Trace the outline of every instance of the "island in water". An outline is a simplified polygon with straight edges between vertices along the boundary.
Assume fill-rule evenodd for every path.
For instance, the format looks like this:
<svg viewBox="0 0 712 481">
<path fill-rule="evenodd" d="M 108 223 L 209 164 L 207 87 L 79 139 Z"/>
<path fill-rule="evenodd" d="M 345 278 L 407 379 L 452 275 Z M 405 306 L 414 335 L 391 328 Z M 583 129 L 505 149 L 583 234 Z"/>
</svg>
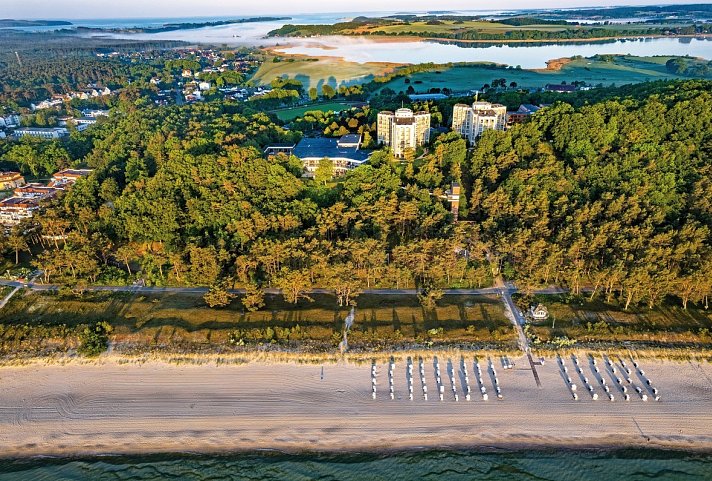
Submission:
<svg viewBox="0 0 712 481">
<path fill-rule="evenodd" d="M 69 26 L 73 25 L 70 21 L 50 20 L 27 20 L 5 19 L 0 19 L 0 28 L 34 27 L 37 26 Z"/>
</svg>

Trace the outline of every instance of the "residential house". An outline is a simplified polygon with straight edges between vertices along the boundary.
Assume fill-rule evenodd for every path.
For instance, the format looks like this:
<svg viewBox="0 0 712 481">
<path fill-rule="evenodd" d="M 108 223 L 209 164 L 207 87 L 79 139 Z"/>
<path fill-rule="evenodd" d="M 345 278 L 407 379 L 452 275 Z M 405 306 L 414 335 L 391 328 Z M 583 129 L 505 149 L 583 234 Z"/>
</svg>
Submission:
<svg viewBox="0 0 712 481">
<path fill-rule="evenodd" d="M 23 220 L 31 218 L 35 212 L 40 208 L 38 200 L 29 198 L 15 197 L 10 197 L 0 201 L 0 224 L 7 226 L 17 225 Z"/>
<path fill-rule="evenodd" d="M 548 92 L 565 93 L 571 93 L 576 91 L 577 89 L 575 85 L 553 84 L 547 84 L 544 89 L 544 90 Z"/>
<path fill-rule="evenodd" d="M 31 199 L 42 199 L 51 198 L 57 195 L 58 193 L 63 191 L 63 189 L 59 187 L 52 187 L 37 183 L 30 183 L 25 185 L 19 186 L 14 189 L 14 197 L 17 197 Z"/>
<path fill-rule="evenodd" d="M 507 127 L 518 123 L 522 123 L 531 115 L 541 109 L 542 107 L 531 104 L 521 104 L 517 111 L 511 112 L 507 112 Z"/>
<path fill-rule="evenodd" d="M 530 311 L 532 319 L 536 321 L 540 321 L 548 319 L 549 315 L 548 310 L 544 305 L 540 304 L 531 307 Z"/>
<path fill-rule="evenodd" d="M 4 116 L 0 116 L 0 128 L 4 127 L 7 128 L 11 128 L 16 127 L 20 125 L 20 116 L 16 114 L 12 114 Z"/>
<path fill-rule="evenodd" d="M 19 172 L 9 171 L 2 171 L 0 174 L 0 190 L 7 190 L 14 189 L 23 185 L 26 183 L 24 178 Z"/>
<path fill-rule="evenodd" d="M 54 174 L 51 179 L 49 186 L 52 187 L 61 187 L 73 185 L 76 181 L 83 177 L 89 176 L 94 169 L 65 169 Z"/>
</svg>

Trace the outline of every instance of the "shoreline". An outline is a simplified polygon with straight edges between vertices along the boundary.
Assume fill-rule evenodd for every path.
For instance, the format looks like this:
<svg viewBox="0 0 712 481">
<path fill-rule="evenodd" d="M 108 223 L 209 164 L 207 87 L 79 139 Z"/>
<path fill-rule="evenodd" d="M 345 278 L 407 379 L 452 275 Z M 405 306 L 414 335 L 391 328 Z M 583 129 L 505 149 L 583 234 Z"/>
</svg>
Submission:
<svg viewBox="0 0 712 481">
<path fill-rule="evenodd" d="M 643 402 L 634 392 L 630 401 L 601 399 L 592 401 L 580 383 L 580 400 L 573 400 L 554 357 L 537 367 L 543 387 L 537 388 L 525 357 L 511 357 L 515 369 L 503 370 L 494 355 L 504 399 L 495 398 L 486 357 L 478 356 L 491 399 L 483 400 L 477 388 L 472 399 L 456 401 L 446 390 L 444 401 L 437 401 L 432 357 L 424 360 L 425 375 L 434 395 L 427 401 L 420 395 L 408 400 L 405 362 L 397 361 L 394 378 L 396 399 L 388 399 L 386 378 L 380 377 L 378 399 L 370 399 L 369 366 L 343 363 L 320 365 L 284 363 L 174 365 L 164 362 L 46 365 L 40 364 L 0 368 L 0 453 L 2 458 L 25 459 L 39 456 L 68 457 L 153 454 L 238 454 L 267 450 L 290 454 L 371 452 L 384 453 L 424 450 L 479 450 L 512 451 L 530 449 L 614 450 L 640 447 L 712 453 L 712 364 L 638 360 L 660 392 L 663 400 Z M 443 368 L 460 364 L 453 353 L 440 356 Z M 386 376 L 386 362 L 378 362 L 379 376 Z M 471 353 L 464 362 L 474 374 Z M 573 364 L 567 360 L 573 378 Z M 420 390 L 419 378 L 413 384 Z M 589 370 L 581 356 L 583 369 Z M 458 377 L 459 390 L 464 385 Z"/>
<path fill-rule="evenodd" d="M 494 442 L 488 439 L 483 443 L 458 443 L 427 446 L 417 443 L 386 447 L 360 446 L 353 445 L 314 449 L 307 447 L 294 448 L 284 447 L 231 447 L 203 449 L 199 447 L 181 450 L 153 448 L 148 452 L 141 448 L 119 450 L 108 452 L 91 450 L 81 451 L 59 451 L 52 453 L 31 454 L 25 451 L 6 451 L 0 454 L 0 461 L 12 461 L 27 462 L 43 460 L 72 461 L 97 461 L 108 458 L 135 457 L 147 458 L 158 457 L 177 457 L 244 456 L 260 455 L 273 456 L 330 456 L 341 455 L 346 456 L 369 455 L 392 456 L 402 454 L 422 452 L 465 452 L 469 454 L 503 454 L 523 452 L 534 453 L 576 453 L 583 452 L 614 453 L 632 450 L 712 455 L 712 442 L 705 440 L 704 444 L 695 445 L 691 439 L 681 439 L 673 443 L 653 440 L 644 445 L 640 445 L 641 439 L 635 436 L 624 437 L 618 436 L 607 438 L 584 440 L 577 438 L 550 438 L 545 443 L 526 441 L 527 436 L 523 435 L 510 441 Z"/>
<path fill-rule="evenodd" d="M 666 38 L 676 39 L 689 38 L 712 38 L 712 34 L 708 34 L 702 33 L 698 34 L 668 35 L 657 34 L 649 35 L 644 34 L 640 35 L 605 37 L 577 38 L 543 39 L 523 39 L 519 40 L 507 39 L 486 40 L 484 39 L 459 39 L 444 37 L 437 37 L 410 35 L 372 35 L 342 34 L 336 33 L 330 35 L 306 36 L 268 37 L 270 38 L 306 40 L 311 39 L 317 42 L 320 37 L 331 37 L 362 38 L 371 39 L 377 42 L 402 42 L 425 41 L 434 41 L 448 43 L 495 43 L 499 44 L 534 43 L 544 44 L 555 43 L 563 43 L 570 42 L 575 43 L 598 42 L 626 40 Z"/>
</svg>

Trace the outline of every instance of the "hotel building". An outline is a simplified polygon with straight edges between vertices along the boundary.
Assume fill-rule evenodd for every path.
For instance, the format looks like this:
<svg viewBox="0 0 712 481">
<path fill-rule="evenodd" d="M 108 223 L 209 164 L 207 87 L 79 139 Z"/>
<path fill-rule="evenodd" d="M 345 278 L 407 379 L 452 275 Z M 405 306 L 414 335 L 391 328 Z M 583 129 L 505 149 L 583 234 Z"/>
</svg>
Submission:
<svg viewBox="0 0 712 481">
<path fill-rule="evenodd" d="M 456 104 L 453 108 L 453 117 L 452 130 L 458 132 L 472 144 L 485 130 L 505 130 L 507 118 L 507 113 L 506 106 L 498 104 L 492 104 L 488 102 L 475 101 L 472 105 Z"/>
<path fill-rule="evenodd" d="M 414 149 L 429 142 L 430 138 L 430 114 L 427 112 L 419 112 L 415 113 L 411 110 L 406 108 L 401 108 L 395 112 L 385 111 L 379 112 L 377 120 L 377 139 L 379 144 L 390 146 L 395 156 L 399 158 L 404 157 L 406 149 Z"/>
</svg>

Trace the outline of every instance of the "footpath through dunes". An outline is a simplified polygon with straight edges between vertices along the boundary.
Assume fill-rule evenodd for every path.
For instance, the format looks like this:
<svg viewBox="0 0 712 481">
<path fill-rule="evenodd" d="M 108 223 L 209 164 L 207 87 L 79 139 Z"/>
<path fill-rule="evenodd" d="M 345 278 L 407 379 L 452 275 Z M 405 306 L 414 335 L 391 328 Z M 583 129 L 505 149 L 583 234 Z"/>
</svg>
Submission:
<svg viewBox="0 0 712 481">
<path fill-rule="evenodd" d="M 376 364 L 376 399 L 372 397 L 372 365 L 329 364 L 321 365 L 274 364 L 214 365 L 174 365 L 162 363 L 120 364 L 108 360 L 101 364 L 38 365 L 0 368 L 0 453 L 6 457 L 38 455 L 82 455 L 106 453 L 207 452 L 250 450 L 270 448 L 290 451 L 381 450 L 423 447 L 604 447 L 641 446 L 712 450 L 712 365 L 644 360 L 636 368 L 630 359 L 596 357 L 595 365 L 589 357 L 549 359 L 538 369 L 543 387 L 536 387 L 527 358 L 455 358 L 440 354 L 438 361 L 445 394 L 440 402 L 434 358 L 423 358 L 423 374 L 417 357 L 410 371 L 405 360 L 397 360 L 393 369 L 393 400 L 389 395 L 389 364 Z M 424 399 L 421 376 L 432 395 Z M 502 400 L 495 395 L 495 377 L 501 389 Z M 487 401 L 480 393 L 481 386 L 490 394 Z M 472 388 L 470 401 L 466 399 L 467 386 Z M 612 402 L 607 395 L 606 385 L 615 398 Z M 652 389 L 656 390 L 661 399 L 655 402 Z M 623 396 L 623 386 L 630 395 L 627 402 Z M 409 386 L 413 386 L 413 399 L 409 400 Z"/>
</svg>

